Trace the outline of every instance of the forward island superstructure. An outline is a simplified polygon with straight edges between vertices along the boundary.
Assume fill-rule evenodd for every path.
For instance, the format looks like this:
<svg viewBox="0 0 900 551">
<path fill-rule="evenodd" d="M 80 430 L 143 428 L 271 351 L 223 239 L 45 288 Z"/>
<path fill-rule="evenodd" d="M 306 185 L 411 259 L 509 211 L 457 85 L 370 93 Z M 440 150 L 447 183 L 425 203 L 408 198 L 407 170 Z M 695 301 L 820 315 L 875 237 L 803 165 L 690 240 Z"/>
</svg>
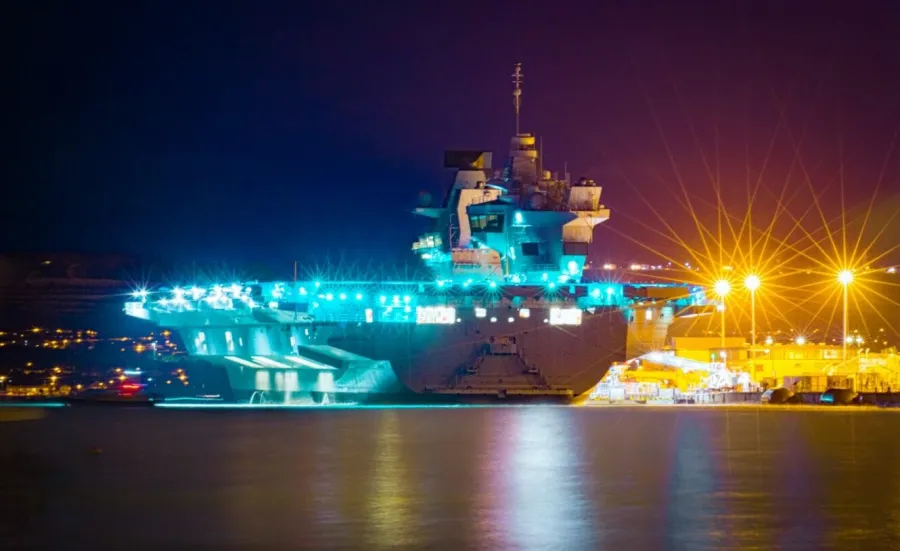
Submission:
<svg viewBox="0 0 900 551">
<path fill-rule="evenodd" d="M 661 339 L 676 309 L 698 300 L 685 285 L 663 286 L 581 281 L 595 227 L 609 219 L 610 211 L 600 203 L 602 188 L 584 177 L 573 184 L 568 176 L 541 170 L 535 136 L 519 132 L 522 71 L 518 63 L 513 74 L 516 130 L 504 168 L 494 171 L 489 151 L 452 151 L 445 154 L 445 167 L 454 170 L 453 182 L 439 206 L 422 205 L 414 212 L 432 220 L 431 230 L 414 241 L 412 248 L 434 275 L 429 281 L 293 281 L 198 285 L 136 292 L 125 313 L 180 331 L 189 353 L 209 367 L 226 369 L 234 400 L 264 402 L 361 402 L 419 397 L 431 399 L 570 399 L 597 384 L 612 364 L 627 359 L 629 334 L 641 344 Z"/>
</svg>

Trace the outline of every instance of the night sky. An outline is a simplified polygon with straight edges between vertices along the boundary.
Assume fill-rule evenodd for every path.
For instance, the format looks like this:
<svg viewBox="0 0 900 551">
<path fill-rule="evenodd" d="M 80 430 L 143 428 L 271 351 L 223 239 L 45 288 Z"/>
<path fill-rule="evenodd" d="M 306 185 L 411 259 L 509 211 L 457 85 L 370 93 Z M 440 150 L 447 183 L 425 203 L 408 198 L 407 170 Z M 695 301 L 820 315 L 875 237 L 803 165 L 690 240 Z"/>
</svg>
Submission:
<svg viewBox="0 0 900 551">
<path fill-rule="evenodd" d="M 652 229 L 666 230 L 641 197 L 690 242 L 689 216 L 675 200 L 682 181 L 700 210 L 716 201 L 712 180 L 721 182 L 725 203 L 739 215 L 746 208 L 747 180 L 765 183 L 754 210 L 764 222 L 785 183 L 798 213 L 810 206 L 810 187 L 816 190 L 830 216 L 839 205 L 841 172 L 848 206 L 864 209 L 876 192 L 879 206 L 900 189 L 900 150 L 884 164 L 900 119 L 900 20 L 885 2 L 841 2 L 845 9 L 830 9 L 827 2 L 589 2 L 584 9 L 560 9 L 548 2 L 150 2 L 5 1 L 0 8 L 5 144 L 1 175 L 5 195 L 0 207 L 0 250 L 122 252 L 187 261 L 263 262 L 278 265 L 342 254 L 362 258 L 403 258 L 424 224 L 410 213 L 422 190 L 440 196 L 450 177 L 441 167 L 443 149 L 491 149 L 499 165 L 513 129 L 510 75 L 514 62 L 522 62 L 525 76 L 522 125 L 543 138 L 545 167 L 595 179 L 604 185 L 604 202 L 614 210 L 608 227 L 597 230 L 593 259 L 629 261 L 649 254 L 632 239 L 658 249 L 664 246 Z"/>
</svg>

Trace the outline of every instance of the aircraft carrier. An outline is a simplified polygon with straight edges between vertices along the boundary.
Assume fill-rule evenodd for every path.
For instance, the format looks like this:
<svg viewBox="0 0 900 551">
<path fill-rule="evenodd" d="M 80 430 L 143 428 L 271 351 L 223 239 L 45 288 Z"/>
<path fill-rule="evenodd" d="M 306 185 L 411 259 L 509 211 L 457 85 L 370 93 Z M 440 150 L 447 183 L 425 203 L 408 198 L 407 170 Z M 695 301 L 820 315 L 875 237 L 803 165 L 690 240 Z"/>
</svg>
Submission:
<svg viewBox="0 0 900 551">
<path fill-rule="evenodd" d="M 512 76 L 516 128 L 505 163 L 500 170 L 493 170 L 490 151 L 453 151 L 445 153 L 444 166 L 454 174 L 441 205 L 423 205 L 414 212 L 431 220 L 431 230 L 412 243 L 412 249 L 434 276 L 426 281 L 379 281 L 297 280 L 262 282 L 209 282 L 168 288 L 138 289 L 124 308 L 127 314 L 180 332 L 188 352 L 209 369 L 226 369 L 234 401 L 257 403 L 360 403 L 390 401 L 570 400 L 593 387 L 612 365 L 662 340 L 675 312 L 703 299 L 687 285 L 629 284 L 611 281 L 587 282 L 581 280 L 595 227 L 609 219 L 611 211 L 601 203 L 602 187 L 591 180 L 542 170 L 535 135 L 519 132 L 522 73 L 518 63 Z"/>
</svg>

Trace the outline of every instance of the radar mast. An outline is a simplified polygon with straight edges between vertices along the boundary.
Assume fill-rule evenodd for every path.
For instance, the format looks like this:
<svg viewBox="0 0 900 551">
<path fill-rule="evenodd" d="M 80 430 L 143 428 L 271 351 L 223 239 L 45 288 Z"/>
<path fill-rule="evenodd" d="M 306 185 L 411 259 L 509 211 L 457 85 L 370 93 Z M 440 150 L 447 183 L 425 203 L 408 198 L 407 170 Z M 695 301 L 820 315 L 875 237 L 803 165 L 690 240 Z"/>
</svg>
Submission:
<svg viewBox="0 0 900 551">
<path fill-rule="evenodd" d="M 513 92 L 514 102 L 515 124 L 515 132 L 518 136 L 520 132 L 520 110 L 522 90 L 521 87 L 523 76 L 524 76 L 521 69 L 522 64 L 516 62 L 513 75 L 512 73 L 514 88 Z"/>
</svg>

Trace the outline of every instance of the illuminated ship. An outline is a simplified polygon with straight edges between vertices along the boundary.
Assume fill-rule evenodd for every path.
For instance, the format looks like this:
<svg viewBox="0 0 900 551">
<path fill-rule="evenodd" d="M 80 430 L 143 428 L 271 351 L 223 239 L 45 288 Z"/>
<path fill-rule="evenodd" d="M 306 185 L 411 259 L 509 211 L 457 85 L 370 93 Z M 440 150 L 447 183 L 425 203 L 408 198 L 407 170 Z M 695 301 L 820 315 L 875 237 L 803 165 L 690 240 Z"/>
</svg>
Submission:
<svg viewBox="0 0 900 551">
<path fill-rule="evenodd" d="M 644 345 L 665 338 L 665 328 L 674 314 L 670 298 L 686 296 L 685 288 L 581 282 L 594 227 L 610 218 L 610 211 L 600 203 L 602 188 L 586 178 L 572 183 L 567 174 L 560 176 L 541 169 L 534 135 L 519 132 L 522 67 L 517 64 L 513 75 L 516 130 L 504 168 L 493 172 L 490 152 L 446 152 L 445 165 L 456 173 L 440 207 L 419 207 L 415 212 L 433 220 L 432 231 L 419 237 L 412 248 L 434 275 L 429 281 L 296 281 L 220 284 L 138 292 L 126 306 L 126 313 L 180 331 L 189 354 L 227 371 L 235 400 L 257 402 L 359 402 L 417 396 L 431 399 L 514 398 L 570 399 L 596 385 L 613 363 L 625 360 L 629 338 Z M 637 316 L 634 307 L 639 301 L 647 305 Z"/>
</svg>

